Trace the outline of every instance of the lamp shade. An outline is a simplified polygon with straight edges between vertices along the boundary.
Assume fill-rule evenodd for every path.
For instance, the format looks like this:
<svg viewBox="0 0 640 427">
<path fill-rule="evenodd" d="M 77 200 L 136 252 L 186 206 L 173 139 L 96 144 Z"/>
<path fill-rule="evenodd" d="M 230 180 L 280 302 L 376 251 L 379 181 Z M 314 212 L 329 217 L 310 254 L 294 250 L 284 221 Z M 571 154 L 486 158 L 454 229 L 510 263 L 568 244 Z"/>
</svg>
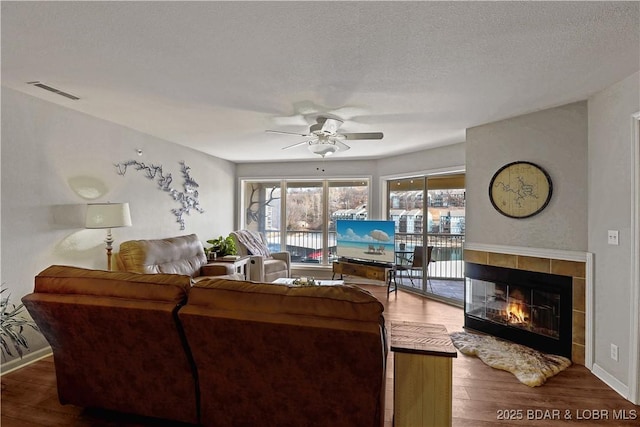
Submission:
<svg viewBox="0 0 640 427">
<path fill-rule="evenodd" d="M 309 150 L 313 153 L 323 157 L 330 155 L 337 151 L 338 148 L 333 144 L 320 142 L 313 144 L 309 144 Z"/>
<path fill-rule="evenodd" d="M 127 227 L 132 225 L 128 203 L 96 203 L 96 204 L 87 204 L 86 218 L 85 227 L 91 229 Z"/>
</svg>

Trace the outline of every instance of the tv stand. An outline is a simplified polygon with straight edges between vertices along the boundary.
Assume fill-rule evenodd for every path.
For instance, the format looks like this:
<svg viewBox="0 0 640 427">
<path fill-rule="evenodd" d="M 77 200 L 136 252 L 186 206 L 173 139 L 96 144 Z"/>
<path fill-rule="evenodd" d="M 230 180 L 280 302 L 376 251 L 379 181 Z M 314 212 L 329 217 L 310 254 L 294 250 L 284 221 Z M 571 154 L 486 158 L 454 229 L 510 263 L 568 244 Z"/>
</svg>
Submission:
<svg viewBox="0 0 640 427">
<path fill-rule="evenodd" d="M 387 263 L 383 263 L 356 259 L 345 259 L 341 258 L 340 260 L 333 262 L 332 279 L 333 280 L 336 274 L 340 274 L 340 279 L 343 280 L 343 274 L 364 277 L 368 279 L 383 281 L 387 283 L 388 288 L 388 292 L 397 291 L 397 287 L 395 281 L 395 265 Z M 394 287 L 391 289 L 392 279 Z"/>
</svg>

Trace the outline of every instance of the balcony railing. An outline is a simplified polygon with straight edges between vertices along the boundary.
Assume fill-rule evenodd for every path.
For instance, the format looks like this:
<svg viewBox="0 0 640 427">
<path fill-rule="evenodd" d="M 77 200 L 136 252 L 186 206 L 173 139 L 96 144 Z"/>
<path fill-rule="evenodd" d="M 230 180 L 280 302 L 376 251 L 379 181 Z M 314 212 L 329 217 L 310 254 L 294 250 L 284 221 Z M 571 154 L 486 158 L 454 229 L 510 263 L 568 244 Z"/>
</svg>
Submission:
<svg viewBox="0 0 640 427">
<path fill-rule="evenodd" d="M 434 279 L 464 280 L 464 263 L 463 258 L 464 234 L 433 233 L 427 235 L 427 246 L 433 246 L 431 263 L 429 267 L 429 276 Z M 395 237 L 396 245 L 396 249 L 410 254 L 416 246 L 424 246 L 423 241 L 424 236 L 420 233 L 396 233 Z"/>
<path fill-rule="evenodd" d="M 464 234 L 436 233 L 427 235 L 427 246 L 433 246 L 432 261 L 429 267 L 429 276 L 435 279 L 464 280 L 464 269 L 463 254 Z M 337 258 L 336 253 L 336 243 L 335 230 L 328 233 L 329 259 L 324 263 L 322 258 L 323 246 L 322 232 L 309 231 L 288 231 L 286 235 L 286 248 L 291 254 L 293 263 L 311 263 L 328 265 Z M 408 256 L 416 246 L 424 246 L 423 241 L 424 236 L 420 233 L 395 233 L 396 251 L 403 252 Z M 281 231 L 277 230 L 267 230 L 265 234 L 269 243 L 269 249 L 274 252 L 280 251 Z"/>
</svg>

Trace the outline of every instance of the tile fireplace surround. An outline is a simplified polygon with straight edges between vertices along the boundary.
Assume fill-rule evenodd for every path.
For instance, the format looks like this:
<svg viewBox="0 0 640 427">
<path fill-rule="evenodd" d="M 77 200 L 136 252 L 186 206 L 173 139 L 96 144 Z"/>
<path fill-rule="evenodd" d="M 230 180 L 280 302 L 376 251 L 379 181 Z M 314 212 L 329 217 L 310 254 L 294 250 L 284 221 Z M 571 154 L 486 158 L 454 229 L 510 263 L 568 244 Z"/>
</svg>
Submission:
<svg viewBox="0 0 640 427">
<path fill-rule="evenodd" d="M 522 270 L 562 275 L 572 277 L 572 345 L 571 358 L 574 363 L 591 367 L 591 341 L 589 338 L 591 329 L 591 300 L 590 295 L 592 275 L 590 274 L 592 262 L 591 254 L 584 252 L 562 251 L 521 247 L 501 246 L 466 243 L 464 253 L 464 261 L 478 264 Z"/>
</svg>

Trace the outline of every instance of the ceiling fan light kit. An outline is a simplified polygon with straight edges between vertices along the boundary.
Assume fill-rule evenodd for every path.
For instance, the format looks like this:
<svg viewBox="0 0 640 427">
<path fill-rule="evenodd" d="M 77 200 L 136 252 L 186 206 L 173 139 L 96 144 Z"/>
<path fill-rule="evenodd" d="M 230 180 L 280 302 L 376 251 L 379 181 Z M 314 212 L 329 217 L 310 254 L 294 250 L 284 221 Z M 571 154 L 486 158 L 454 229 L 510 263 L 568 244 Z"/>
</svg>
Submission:
<svg viewBox="0 0 640 427">
<path fill-rule="evenodd" d="M 336 145 L 326 142 L 321 142 L 319 141 L 315 142 L 311 141 L 309 144 L 309 151 L 324 158 L 325 156 L 329 156 L 335 153 L 339 149 Z"/>
<path fill-rule="evenodd" d="M 337 133 L 338 129 L 344 122 L 340 119 L 331 117 L 318 116 L 315 123 L 310 126 L 309 133 L 303 134 L 283 131 L 267 130 L 268 133 L 274 133 L 300 136 L 313 139 L 283 147 L 283 150 L 293 148 L 307 144 L 309 151 L 324 158 L 326 156 L 331 155 L 340 150 L 345 151 L 351 148 L 341 140 L 383 139 L 383 132 L 357 133 Z"/>
</svg>

